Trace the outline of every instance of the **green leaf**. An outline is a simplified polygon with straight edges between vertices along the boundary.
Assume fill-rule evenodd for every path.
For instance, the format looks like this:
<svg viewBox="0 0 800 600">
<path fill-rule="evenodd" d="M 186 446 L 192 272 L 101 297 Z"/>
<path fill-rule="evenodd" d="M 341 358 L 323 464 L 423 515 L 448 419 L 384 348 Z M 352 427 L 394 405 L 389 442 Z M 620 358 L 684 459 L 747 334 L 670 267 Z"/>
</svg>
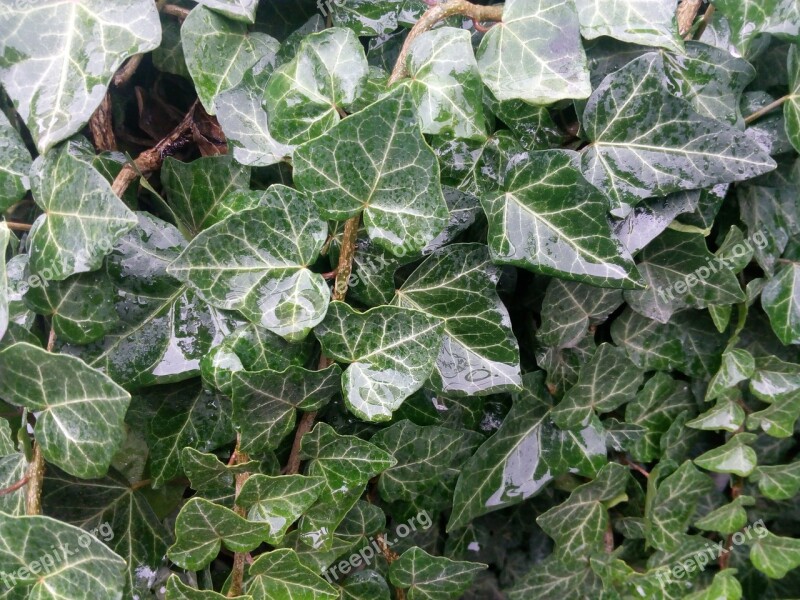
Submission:
<svg viewBox="0 0 800 600">
<path fill-rule="evenodd" d="M 406 87 L 400 87 L 388 96 L 347 118 L 323 135 L 299 147 L 294 154 L 294 179 L 299 188 L 307 193 L 317 205 L 323 218 L 341 221 L 352 217 L 363 210 L 363 222 L 371 239 L 397 256 L 417 253 L 437 236 L 447 223 L 447 207 L 442 194 L 436 157 L 422 136 L 411 94 Z"/>
<path fill-rule="evenodd" d="M 625 489 L 630 479 L 629 470 L 624 466 L 614 463 L 609 463 L 599 471 L 595 479 L 574 489 L 567 500 L 541 514 L 536 521 L 545 533 L 555 540 L 554 555 L 564 562 L 576 562 L 580 557 L 603 551 L 605 534 L 608 528 L 609 516 L 607 508 L 627 499 Z"/>
<path fill-rule="evenodd" d="M 502 191 L 482 195 L 481 201 L 489 221 L 489 246 L 493 262 L 507 264 L 604 287 L 636 288 L 641 286 L 641 280 L 629 255 L 612 236 L 609 225 L 605 222 L 606 200 L 582 176 L 579 169 L 579 154 L 566 150 L 531 152 L 527 160 L 511 168 L 504 177 Z"/>
<path fill-rule="evenodd" d="M 459 138 L 486 139 L 486 129 L 482 102 L 483 86 L 473 54 L 470 33 L 466 30 L 449 27 L 424 32 L 413 40 L 408 49 L 406 64 L 410 79 L 409 85 L 419 111 L 423 133 Z"/>
<path fill-rule="evenodd" d="M 475 517 L 519 503 L 539 492 L 552 478 L 569 471 L 592 477 L 606 462 L 605 445 L 599 432 L 590 427 L 577 432 L 560 431 L 549 422 L 551 403 L 540 372 L 523 378 L 524 390 L 513 396 L 514 402 L 511 410 L 497 430 L 464 465 L 456 487 L 452 513 L 447 527 L 449 531 L 465 526 Z"/>
<path fill-rule="evenodd" d="M 677 215 L 693 211 L 697 208 L 700 195 L 698 191 L 672 193 L 664 197 L 647 199 L 637 206 L 623 219 L 614 221 L 612 225 L 615 234 L 629 253 L 635 254 L 647 246 L 671 225 Z"/>
<path fill-rule="evenodd" d="M 757 481 L 759 490 L 763 495 L 772 500 L 791 500 L 800 490 L 800 461 L 794 461 L 788 464 L 769 466 L 758 465 L 750 476 L 750 481 Z"/>
<path fill-rule="evenodd" d="M 217 156 L 201 157 L 189 163 L 185 163 L 169 157 L 165 159 L 161 173 L 161 180 L 167 200 L 175 214 L 192 234 L 196 234 L 219 221 L 217 214 L 218 206 L 229 193 L 239 189 L 248 189 L 250 181 L 250 169 L 240 165 L 229 155 Z"/>
<path fill-rule="evenodd" d="M 554 555 L 550 555 L 520 578 L 508 592 L 508 600 L 528 600 L 532 598 L 560 597 L 567 598 L 584 596 L 591 597 L 597 597 L 603 593 L 604 586 L 602 581 L 589 566 L 577 566 L 571 563 L 566 564 L 557 559 Z"/>
<path fill-rule="evenodd" d="M 4 338 L 9 322 L 9 288 L 7 274 L 7 268 L 5 259 L 6 249 L 12 234 L 5 223 L 0 223 L 0 339 Z"/>
<path fill-rule="evenodd" d="M 229 597 L 210 590 L 199 590 L 191 587 L 183 583 L 177 575 L 172 574 L 167 581 L 166 588 L 166 600 L 222 600 Z M 239 600 L 253 600 L 253 596 L 234 596 Z"/>
<path fill-rule="evenodd" d="M 760 147 L 743 133 L 699 114 L 684 101 L 671 96 L 665 87 L 664 59 L 661 53 L 650 53 L 631 61 L 628 65 L 606 77 L 588 100 L 582 120 L 586 133 L 592 143 L 583 154 L 583 171 L 589 181 L 603 191 L 611 201 L 613 214 L 624 216 L 639 200 L 652 196 L 661 196 L 681 190 L 694 189 L 751 178 L 774 169 L 776 164 Z"/>
<path fill-rule="evenodd" d="M 329 599 L 333 600 L 339 597 L 339 592 L 310 569 L 301 563 L 295 551 L 288 549 L 278 549 L 262 554 L 249 568 L 250 579 L 245 584 L 245 592 L 252 594 L 253 598 L 257 600 L 280 599 L 316 600 Z"/>
<path fill-rule="evenodd" d="M 252 523 L 228 509 L 203 499 L 192 498 L 182 507 L 175 524 L 176 538 L 175 543 L 168 549 L 168 557 L 177 565 L 188 570 L 199 571 L 212 562 L 219 552 L 223 543 L 226 548 L 235 552 L 248 552 L 256 548 L 268 536 L 269 526 L 262 523 Z"/>
<path fill-rule="evenodd" d="M 714 531 L 724 535 L 732 534 L 742 529 L 747 523 L 747 512 L 745 507 L 755 505 L 755 498 L 745 495 L 738 496 L 730 502 L 707 514 L 703 517 L 695 521 L 694 525 L 698 528 L 709 531 Z"/>
<path fill-rule="evenodd" d="M 198 0 L 198 3 L 229 18 L 251 24 L 255 22 L 256 11 L 258 4 L 258 0 Z"/>
<path fill-rule="evenodd" d="M 577 11 L 573 0 L 562 0 L 556 3 L 540 0 L 508 0 L 504 6 L 502 23 L 488 32 L 482 40 L 476 54 L 479 69 L 484 82 L 498 100 L 520 99 L 533 104 L 550 104 L 562 99 L 587 98 L 591 92 L 585 54 L 581 43 Z M 556 37 L 560 40 L 557 46 L 550 42 Z"/>
<path fill-rule="evenodd" d="M 726 257 L 715 258 L 708 250 L 703 235 L 667 229 L 642 251 L 637 267 L 649 287 L 644 290 L 628 290 L 624 294 L 629 305 L 640 314 L 666 324 L 674 312 L 686 307 L 703 308 L 713 305 L 735 304 L 745 301 L 745 295 Z"/>
<path fill-rule="evenodd" d="M 698 591 L 685 596 L 685 600 L 717 600 L 723 598 L 726 600 L 740 600 L 742 597 L 742 586 L 736 578 L 736 569 L 729 568 L 723 571 L 717 572 L 714 577 L 710 586 L 703 590 Z"/>
<path fill-rule="evenodd" d="M 199 99 L 208 114 L 212 115 L 216 114 L 215 100 L 219 94 L 237 85 L 242 79 L 245 72 L 259 60 L 266 56 L 275 57 L 280 44 L 268 34 L 248 31 L 247 24 L 231 20 L 200 5 L 192 10 L 181 28 L 181 38 L 185 55 L 186 65 L 194 82 Z"/>
<path fill-rule="evenodd" d="M 47 599 L 88 597 L 121 600 L 123 596 L 125 561 L 86 531 L 45 516 L 10 516 L 0 512 L 0 567 L 4 575 L 4 595 L 9 598 L 34 598 Z M 10 589 L 6 587 L 10 579 L 12 583 Z"/>
<path fill-rule="evenodd" d="M 767 408 L 759 411 L 750 413 L 747 418 L 747 428 L 753 430 L 760 427 L 764 432 L 771 436 L 781 438 L 787 438 L 793 435 L 796 421 L 800 416 L 800 396 L 787 395 L 779 398 Z"/>
<path fill-rule="evenodd" d="M 296 422 L 296 410 L 315 411 L 323 407 L 339 390 L 342 369 L 337 365 L 332 365 L 324 370 L 310 371 L 300 367 L 292 366 L 281 372 L 266 370 L 254 372 L 241 371 L 234 374 L 231 394 L 233 407 L 232 420 L 241 437 L 240 450 L 247 454 L 261 455 L 268 450 L 276 449 L 293 430 Z"/>
<path fill-rule="evenodd" d="M 396 464 L 396 460 L 385 451 L 370 443 L 353 436 L 340 435 L 326 423 L 318 423 L 312 431 L 302 437 L 300 458 L 310 460 L 306 473 L 313 477 L 322 477 L 325 482 L 317 504 L 304 514 L 299 527 L 301 539 L 316 550 L 329 548 L 332 541 L 332 535 L 350 509 L 354 506 L 370 479 Z"/>
<path fill-rule="evenodd" d="M 603 36 L 609 36 L 622 41 L 647 46 L 658 46 L 677 53 L 683 53 L 683 41 L 679 35 L 675 15 L 675 0 L 614 0 L 610 2 L 599 0 L 576 0 L 582 38 L 590 40 Z"/>
<path fill-rule="evenodd" d="M 258 207 L 236 214 L 200 233 L 168 268 L 168 273 L 191 284 L 206 301 L 222 309 L 241 311 L 248 319 L 290 340 L 300 340 L 323 319 L 327 310 L 330 292 L 322 276 L 307 269 L 316 259 L 326 237 L 328 227 L 317 215 L 314 205 L 302 194 L 284 186 L 272 186 L 262 199 Z"/>
<path fill-rule="evenodd" d="M 746 58 L 751 58 L 758 46 L 755 41 L 764 34 L 771 34 L 787 41 L 800 41 L 800 10 L 794 0 L 713 0 L 713 4 L 720 14 L 725 17 L 730 27 L 731 38 L 730 43 Z"/>
<path fill-rule="evenodd" d="M 334 2 L 323 5 L 323 11 L 332 12 L 333 22 L 336 26 L 347 27 L 353 30 L 359 36 L 371 36 L 389 33 L 398 28 L 398 16 L 397 11 L 402 0 L 349 0 L 345 2 Z"/>
<path fill-rule="evenodd" d="M 120 555 L 127 564 L 125 584 L 126 595 L 143 594 L 150 587 L 152 574 L 161 567 L 171 536 L 154 512 L 143 493 L 133 489 L 128 481 L 113 471 L 101 479 L 89 482 L 72 477 L 59 471 L 48 468 L 42 495 L 42 504 L 44 512 L 65 522 L 91 532 L 112 550 Z"/>
<path fill-rule="evenodd" d="M 431 373 L 442 344 L 443 321 L 413 309 L 383 306 L 361 313 L 341 302 L 333 302 L 324 321 L 314 330 L 325 354 L 334 360 L 350 363 L 342 378 L 342 391 L 347 408 L 360 418 L 369 421 L 387 421 L 408 396 L 420 389 Z"/>
<path fill-rule="evenodd" d="M 50 353 L 39 347 L 24 343 L 17 343 L 0 351 L 0 397 L 14 405 L 40 412 L 34 432 L 45 459 L 73 475 L 84 478 L 100 477 L 105 474 L 115 453 L 122 441 L 124 417 L 130 401 L 130 395 L 106 376 L 74 357 Z"/>
<path fill-rule="evenodd" d="M 750 549 L 750 560 L 757 569 L 771 578 L 779 579 L 784 577 L 789 571 L 800 566 L 800 540 L 793 538 L 778 536 L 766 531 L 764 537 L 760 536 L 755 540 Z"/>
<path fill-rule="evenodd" d="M 34 223 L 29 237 L 30 272 L 48 280 L 61 281 L 74 274 L 99 269 L 104 257 L 121 237 L 136 225 L 136 217 L 122 202 L 112 190 L 111 186 L 92 164 L 93 154 L 85 139 L 77 138 L 37 159 L 32 168 L 32 191 L 37 204 L 44 212 Z"/>
<path fill-rule="evenodd" d="M 350 29 L 332 28 L 304 37 L 292 60 L 278 68 L 271 76 L 264 92 L 264 102 L 271 123 L 270 132 L 278 142 L 291 145 L 297 145 L 320 136 L 340 121 L 340 111 L 350 111 L 353 104 L 361 95 L 367 82 L 368 66 L 363 48 L 356 36 Z"/>
<path fill-rule="evenodd" d="M 28 465 L 25 455 L 21 452 L 13 452 L 0 458 L 0 489 L 5 489 L 16 484 L 25 477 Z M 5 513 L 10 516 L 21 516 L 26 514 L 26 495 L 27 489 L 25 486 L 15 491 L 0 496 L 0 513 Z"/>
<path fill-rule="evenodd" d="M 723 445 L 708 451 L 694 459 L 695 464 L 705 469 L 719 473 L 732 473 L 744 477 L 750 475 L 757 464 L 757 456 L 755 450 L 748 445 L 754 442 L 757 436 L 753 434 L 741 433 L 734 436 Z"/>
<path fill-rule="evenodd" d="M 262 107 L 262 95 L 272 70 L 268 60 L 260 60 L 244 74 L 241 83 L 219 94 L 216 100 L 217 118 L 233 150 L 233 156 L 240 164 L 254 166 L 268 166 L 281 162 L 293 153 L 294 148 L 277 142 L 270 133 L 268 112 Z"/>
<path fill-rule="evenodd" d="M 437 359 L 435 372 L 432 379 L 436 389 L 451 395 L 484 395 L 519 389 L 520 381 L 518 344 L 511 329 L 509 313 L 495 291 L 500 271 L 491 264 L 487 247 L 477 244 L 455 244 L 434 251 L 414 272 L 399 289 L 394 301 L 394 305 L 417 310 L 444 321 L 444 343 Z"/>
<path fill-rule="evenodd" d="M 391 600 L 391 592 L 388 585 L 385 580 L 378 572 L 370 570 L 363 570 L 349 576 L 344 582 L 340 584 L 342 597 L 342 600 Z"/>
<path fill-rule="evenodd" d="M 787 68 L 789 76 L 789 82 L 790 92 L 784 104 L 784 114 L 786 133 L 795 150 L 800 150 L 800 50 L 797 44 L 792 44 L 789 50 L 787 62 L 788 64 Z"/>
<path fill-rule="evenodd" d="M 745 418 L 744 410 L 740 405 L 733 401 L 721 399 L 715 406 L 692 420 L 687 422 L 686 426 L 694 429 L 715 431 L 720 430 L 731 432 L 735 432 L 743 425 Z"/>
<path fill-rule="evenodd" d="M 722 397 L 728 390 L 749 379 L 755 373 L 755 362 L 753 357 L 747 350 L 739 348 L 730 348 L 723 352 L 721 366 L 710 382 L 707 390 L 705 399 L 708 401 Z"/>
<path fill-rule="evenodd" d="M 189 480 L 191 488 L 196 491 L 197 496 L 228 508 L 233 508 L 235 496 L 235 476 L 241 474 L 260 470 L 260 464 L 256 461 L 250 461 L 229 465 L 225 464 L 214 454 L 201 452 L 189 446 L 183 448 L 180 453 L 181 467 Z"/>
<path fill-rule="evenodd" d="M 236 500 L 237 505 L 246 509 L 248 521 L 268 524 L 268 537 L 264 540 L 271 545 L 279 545 L 290 526 L 318 500 L 325 480 L 319 477 L 307 477 L 299 475 L 292 475 L 272 477 L 256 474 L 248 478 L 240 490 Z"/>
<path fill-rule="evenodd" d="M 0 81 L 34 138 L 39 152 L 43 154 L 56 144 L 76 133 L 84 126 L 103 99 L 112 76 L 127 57 L 157 48 L 161 41 L 161 29 L 156 6 L 149 0 L 122 0 L 111 4 L 95 0 L 65 3 L 58 0 L 43 0 L 34 4 L 21 2 L 7 5 L 0 22 L 0 28 L 4 33 Z"/>
<path fill-rule="evenodd" d="M 692 521 L 700 498 L 713 489 L 713 482 L 709 477 L 697 470 L 691 461 L 686 461 L 671 474 L 664 478 L 654 489 L 654 493 L 648 492 L 648 506 L 646 510 L 646 525 L 645 534 L 648 543 L 661 550 L 672 551 L 678 548 L 689 525 Z M 656 474 L 651 472 L 651 485 Z"/>
<path fill-rule="evenodd" d="M 211 451 L 231 441 L 234 436 L 229 417 L 230 403 L 225 399 L 207 390 L 196 379 L 188 382 L 155 388 L 137 396 L 134 405 L 148 406 L 153 416 L 146 433 L 150 450 L 150 471 L 154 487 L 159 487 L 181 473 L 181 451 L 188 446 L 203 452 Z"/>
<path fill-rule="evenodd" d="M 389 579 L 394 586 L 407 590 L 406 597 L 410 600 L 447 600 L 460 598 L 469 587 L 477 574 L 488 567 L 484 564 L 464 561 L 454 561 L 446 557 L 432 556 L 419 547 L 412 547 L 391 564 L 389 570 Z"/>
<path fill-rule="evenodd" d="M 780 266 L 773 277 L 768 281 L 761 294 L 761 303 L 770 320 L 773 330 L 783 344 L 800 344 L 800 263 L 788 263 Z"/>
<path fill-rule="evenodd" d="M 100 271 L 75 275 L 62 282 L 49 282 L 45 285 L 30 288 L 24 296 L 25 303 L 36 313 L 51 316 L 51 323 L 58 339 L 77 344 L 86 344 L 98 340 L 115 327 L 119 318 L 115 308 L 115 292 L 105 272 Z"/>
<path fill-rule="evenodd" d="M 643 372 L 628 359 L 623 349 L 609 344 L 604 343 L 600 345 L 588 364 L 582 367 L 579 376 L 578 383 L 567 392 L 562 400 L 551 414 L 556 425 L 565 429 L 578 429 L 588 426 L 591 422 L 596 428 L 599 424 L 596 414 L 613 411 L 634 397 L 643 380 Z"/>
<path fill-rule="evenodd" d="M 783 361 L 774 356 L 755 358 L 755 369 L 750 382 L 750 390 L 758 398 L 766 402 L 772 402 L 792 394 L 800 389 L 800 365 Z"/>
<path fill-rule="evenodd" d="M 0 151 L 0 212 L 4 212 L 20 200 L 30 188 L 30 180 L 29 176 L 32 160 L 30 154 L 16 129 L 12 125 L 4 113 L 0 112 L 0 136 L 4 141 Z"/>
</svg>

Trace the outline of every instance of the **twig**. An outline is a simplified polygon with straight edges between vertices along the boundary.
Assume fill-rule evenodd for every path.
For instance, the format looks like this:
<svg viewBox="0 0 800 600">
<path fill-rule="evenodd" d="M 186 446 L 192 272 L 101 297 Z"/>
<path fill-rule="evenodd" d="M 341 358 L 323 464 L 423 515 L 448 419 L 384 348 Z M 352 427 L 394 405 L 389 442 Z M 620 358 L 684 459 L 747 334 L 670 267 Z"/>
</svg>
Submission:
<svg viewBox="0 0 800 600">
<path fill-rule="evenodd" d="M 16 491 L 23 487 L 27 484 L 28 480 L 28 476 L 27 475 L 23 476 L 24 477 L 12 485 L 3 489 L 0 489 L 0 497 L 7 495 Z"/>
<path fill-rule="evenodd" d="M 701 37 L 711 19 L 711 18 L 715 11 L 715 7 L 712 3 L 706 10 L 702 17 L 698 27 L 697 28 L 694 33 L 694 39 L 697 40 Z"/>
<path fill-rule="evenodd" d="M 161 13 L 168 15 L 173 16 L 177 18 L 182 21 L 188 17 L 190 10 L 176 5 L 168 4 L 161 9 Z"/>
<path fill-rule="evenodd" d="M 154 147 L 140 154 L 138 158 L 134 161 L 134 165 L 127 164 L 120 172 L 115 179 L 112 186 L 113 191 L 121 198 L 130 185 L 139 175 L 146 175 L 160 168 L 165 157 L 185 147 L 192 139 L 192 125 L 195 111 L 200 104 L 196 100 L 183 119 L 174 130 Z"/>
<path fill-rule="evenodd" d="M 643 467 L 637 463 L 629 459 L 625 456 L 621 456 L 620 461 L 628 466 L 632 469 L 643 475 L 646 479 L 650 477 L 650 473 Z"/>
<path fill-rule="evenodd" d="M 12 230 L 21 231 L 30 231 L 32 225 L 28 224 L 10 221 L 4 221 L 7 227 Z"/>
<path fill-rule="evenodd" d="M 243 586 L 245 565 L 247 565 L 248 553 L 238 552 L 234 554 L 234 559 L 231 576 L 231 583 L 228 593 L 228 597 L 232 598 L 241 595 Z M 235 474 L 235 495 L 237 499 L 242 488 L 250 475 L 248 472 Z M 248 456 L 240 451 L 241 436 L 237 436 L 237 444 L 233 455 L 235 458 L 235 464 L 240 464 L 245 463 L 249 460 Z M 246 518 L 246 509 L 238 505 L 234 505 L 234 511 L 241 517 Z"/>
<path fill-rule="evenodd" d="M 89 122 L 90 130 L 97 150 L 102 151 L 115 151 L 117 148 L 116 138 L 113 130 L 113 124 L 111 100 L 110 92 L 107 92 L 97 109 L 93 113 Z"/>
<path fill-rule="evenodd" d="M 424 32 L 432 28 L 438 22 L 453 15 L 462 15 L 471 19 L 475 22 L 494 21 L 502 21 L 503 5 L 496 5 L 486 6 L 474 4 L 465 0 L 448 0 L 440 4 L 437 4 L 428 9 L 417 22 L 409 33 L 400 52 L 388 84 L 392 85 L 407 75 L 406 58 L 411 43 Z"/>
<path fill-rule="evenodd" d="M 125 85 L 130 80 L 137 70 L 144 57 L 144 54 L 136 54 L 129 59 L 117 72 L 114 77 L 113 81 L 114 87 L 120 87 Z"/>
<path fill-rule="evenodd" d="M 146 479 L 133 483 L 131 486 L 131 490 L 134 491 L 149 486 L 151 483 L 151 479 Z"/>
<path fill-rule="evenodd" d="M 27 478 L 26 503 L 26 515 L 37 515 L 41 514 L 41 498 L 45 468 L 45 463 L 40 445 L 34 438 L 33 449 L 33 454 L 27 468 L 25 477 Z M 51 326 L 46 350 L 52 353 L 56 339 L 55 330 Z"/>
<path fill-rule="evenodd" d="M 776 100 L 747 116 L 744 120 L 745 124 L 749 124 L 774 110 L 779 107 L 785 102 L 793 96 L 788 94 Z"/>
<path fill-rule="evenodd" d="M 614 550 L 614 535 L 611 520 L 609 520 L 604 536 L 604 549 L 607 554 L 611 554 Z"/>
<path fill-rule="evenodd" d="M 685 38 L 691 29 L 695 19 L 704 0 L 682 0 L 677 9 L 677 19 L 679 35 Z"/>
</svg>

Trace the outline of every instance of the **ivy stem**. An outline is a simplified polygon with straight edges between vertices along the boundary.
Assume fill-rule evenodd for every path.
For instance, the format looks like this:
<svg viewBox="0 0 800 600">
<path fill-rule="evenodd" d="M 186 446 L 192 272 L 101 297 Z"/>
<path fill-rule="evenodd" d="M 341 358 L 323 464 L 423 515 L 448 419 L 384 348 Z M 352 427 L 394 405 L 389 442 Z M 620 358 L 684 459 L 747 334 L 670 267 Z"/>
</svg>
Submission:
<svg viewBox="0 0 800 600">
<path fill-rule="evenodd" d="M 749 124 L 755 121 L 779 107 L 785 102 L 793 96 L 790 93 L 780 98 L 761 108 L 744 118 L 745 124 Z"/>
<path fill-rule="evenodd" d="M 30 231 L 32 225 L 28 224 L 15 222 L 11 221 L 3 221 L 10 230 L 21 231 Z"/>
<path fill-rule="evenodd" d="M 679 35 L 685 39 L 691 29 L 695 19 L 704 0 L 682 0 L 677 9 L 677 19 Z"/>
<path fill-rule="evenodd" d="M 243 585 L 244 569 L 247 562 L 248 553 L 238 552 L 234 554 L 234 559 L 231 577 L 231 583 L 227 597 L 241 596 Z M 235 474 L 235 495 L 237 499 L 242 488 L 249 477 L 250 473 L 245 472 Z M 234 454 L 235 459 L 234 464 L 241 464 L 248 461 L 249 457 L 240 451 L 241 436 L 238 434 L 236 447 Z M 234 511 L 241 517 L 246 518 L 246 509 L 235 504 Z"/>
<path fill-rule="evenodd" d="M 45 468 L 45 463 L 41 449 L 40 444 L 34 439 L 32 450 L 33 454 L 26 470 L 25 478 L 27 479 L 26 500 L 26 515 L 37 515 L 41 514 L 41 498 Z M 51 327 L 46 350 L 52 352 L 56 339 L 55 330 Z M 21 424 L 24 428 L 25 423 Z"/>
<path fill-rule="evenodd" d="M 24 477 L 12 485 L 8 487 L 0 489 L 0 497 L 7 495 L 14 492 L 18 490 L 27 484 L 28 480 L 28 476 L 27 475 L 23 476 Z"/>
<path fill-rule="evenodd" d="M 502 21 L 503 5 L 495 5 L 487 6 L 474 4 L 465 0 L 448 0 L 430 7 L 416 23 L 409 33 L 400 52 L 396 63 L 389 80 L 389 86 L 407 76 L 406 58 L 410 46 L 416 38 L 433 27 L 438 22 L 453 15 L 462 15 L 471 19 L 476 23 L 484 21 Z"/>
<path fill-rule="evenodd" d="M 188 16 L 191 11 L 187 9 L 176 5 L 168 4 L 163 6 L 161 13 L 175 17 L 181 20 L 185 20 Z"/>
</svg>

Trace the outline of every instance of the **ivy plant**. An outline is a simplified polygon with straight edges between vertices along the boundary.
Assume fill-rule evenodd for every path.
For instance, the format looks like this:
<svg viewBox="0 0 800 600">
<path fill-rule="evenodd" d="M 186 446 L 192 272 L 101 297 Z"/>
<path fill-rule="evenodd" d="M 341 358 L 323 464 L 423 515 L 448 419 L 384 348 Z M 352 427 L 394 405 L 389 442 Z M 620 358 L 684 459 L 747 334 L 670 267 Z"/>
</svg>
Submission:
<svg viewBox="0 0 800 600">
<path fill-rule="evenodd" d="M 800 579 L 800 10 L 797 0 L 259 0 L 0 0 L 0 597 L 9 599 L 282 600 L 780 599 L 797 597 Z"/>
</svg>

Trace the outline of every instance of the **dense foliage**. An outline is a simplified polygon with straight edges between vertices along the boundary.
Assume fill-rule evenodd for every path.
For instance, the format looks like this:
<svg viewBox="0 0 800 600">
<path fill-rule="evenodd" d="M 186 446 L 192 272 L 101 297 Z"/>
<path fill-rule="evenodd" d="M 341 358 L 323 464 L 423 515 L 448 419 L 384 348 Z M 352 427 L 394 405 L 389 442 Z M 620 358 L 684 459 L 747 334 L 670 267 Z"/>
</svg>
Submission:
<svg viewBox="0 0 800 600">
<path fill-rule="evenodd" d="M 792 598 L 800 587 L 800 428 L 800 4 L 793 0 L 507 0 L 504 5 L 445 0 L 0 0 L 0 364 L 0 599 L 435 600 L 466 599 Z"/>
</svg>

